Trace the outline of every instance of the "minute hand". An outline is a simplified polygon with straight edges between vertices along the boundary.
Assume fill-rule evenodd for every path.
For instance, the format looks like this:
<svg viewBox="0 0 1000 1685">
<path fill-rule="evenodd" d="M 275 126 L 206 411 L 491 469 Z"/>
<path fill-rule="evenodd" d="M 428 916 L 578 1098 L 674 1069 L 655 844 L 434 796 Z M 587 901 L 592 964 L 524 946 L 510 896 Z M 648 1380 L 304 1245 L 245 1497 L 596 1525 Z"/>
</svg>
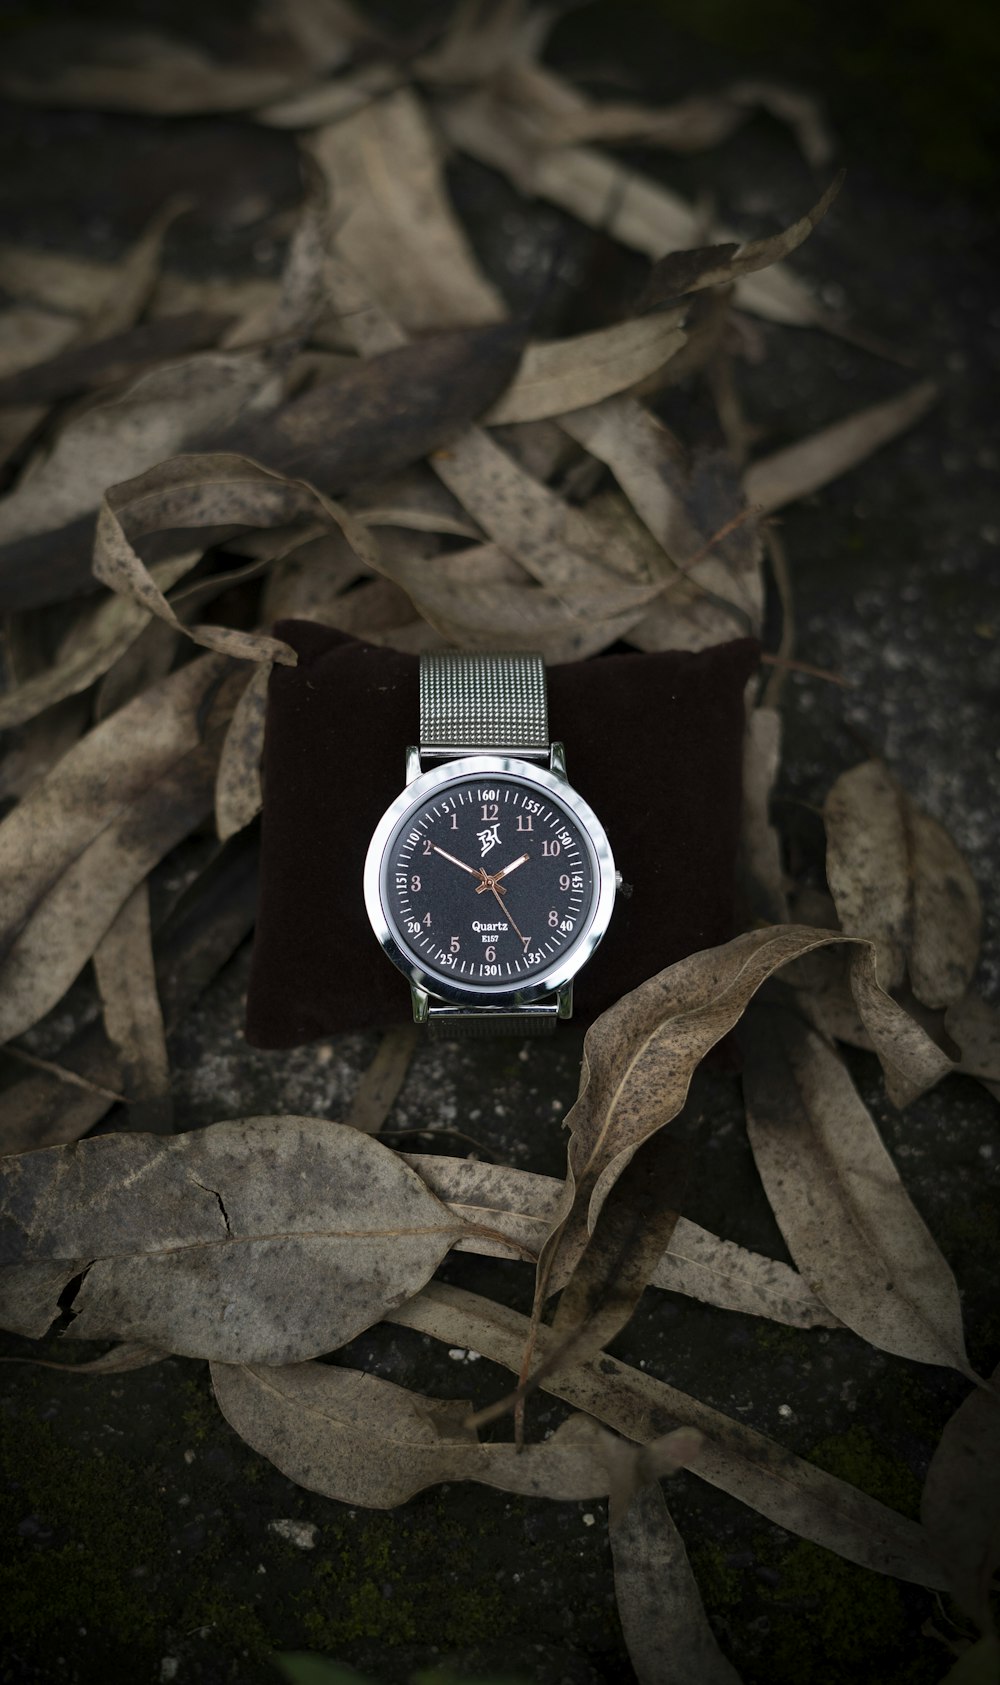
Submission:
<svg viewBox="0 0 1000 1685">
<path fill-rule="evenodd" d="M 495 873 L 482 873 L 484 881 L 477 889 L 477 893 L 482 893 L 493 886 L 502 878 L 508 875 L 530 859 L 529 854 L 524 853 L 504 868 Z"/>
</svg>

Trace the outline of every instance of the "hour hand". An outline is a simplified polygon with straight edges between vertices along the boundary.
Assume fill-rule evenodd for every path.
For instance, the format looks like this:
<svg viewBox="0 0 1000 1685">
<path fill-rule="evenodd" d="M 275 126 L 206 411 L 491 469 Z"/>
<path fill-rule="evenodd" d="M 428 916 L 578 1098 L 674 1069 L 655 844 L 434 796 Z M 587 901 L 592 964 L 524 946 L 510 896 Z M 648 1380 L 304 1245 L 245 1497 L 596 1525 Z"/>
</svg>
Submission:
<svg viewBox="0 0 1000 1685">
<path fill-rule="evenodd" d="M 436 845 L 432 844 L 434 851 L 457 866 L 475 876 L 481 876 L 477 869 L 470 866 Z"/>
</svg>

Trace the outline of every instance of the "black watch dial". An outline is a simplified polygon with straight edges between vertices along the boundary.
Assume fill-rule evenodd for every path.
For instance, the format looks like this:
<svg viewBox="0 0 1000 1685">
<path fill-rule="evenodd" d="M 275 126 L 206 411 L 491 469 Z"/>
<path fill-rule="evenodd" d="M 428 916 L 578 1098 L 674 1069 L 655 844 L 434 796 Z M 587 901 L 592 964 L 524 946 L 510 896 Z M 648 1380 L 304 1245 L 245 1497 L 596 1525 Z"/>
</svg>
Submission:
<svg viewBox="0 0 1000 1685">
<path fill-rule="evenodd" d="M 486 776 L 450 782 L 409 812 L 392 837 L 383 857 L 382 902 L 398 943 L 423 969 L 466 987 L 514 987 L 555 965 L 590 926 L 595 896 L 595 862 L 579 820 L 549 791 L 512 776 Z"/>
</svg>

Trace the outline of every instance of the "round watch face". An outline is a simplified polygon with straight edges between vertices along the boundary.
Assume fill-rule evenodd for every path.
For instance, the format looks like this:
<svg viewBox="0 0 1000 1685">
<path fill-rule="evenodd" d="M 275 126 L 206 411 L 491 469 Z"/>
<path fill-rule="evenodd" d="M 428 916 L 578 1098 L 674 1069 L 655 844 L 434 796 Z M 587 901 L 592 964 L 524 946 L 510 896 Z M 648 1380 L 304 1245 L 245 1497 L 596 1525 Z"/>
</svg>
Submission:
<svg viewBox="0 0 1000 1685">
<path fill-rule="evenodd" d="M 601 870 L 590 837 L 570 804 L 559 799 L 557 780 L 546 777 L 545 785 L 507 773 L 485 772 L 452 778 L 424 792 L 396 824 L 382 852 L 380 898 L 393 940 L 424 974 L 466 990 L 514 989 L 529 985 L 561 964 L 591 928 Z"/>
</svg>

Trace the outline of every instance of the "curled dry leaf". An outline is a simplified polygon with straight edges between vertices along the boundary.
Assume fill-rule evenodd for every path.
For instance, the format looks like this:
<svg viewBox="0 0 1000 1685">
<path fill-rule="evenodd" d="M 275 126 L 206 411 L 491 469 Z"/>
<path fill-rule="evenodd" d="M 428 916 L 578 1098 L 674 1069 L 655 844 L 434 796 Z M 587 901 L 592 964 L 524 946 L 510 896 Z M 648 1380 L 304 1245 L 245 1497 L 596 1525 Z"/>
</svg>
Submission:
<svg viewBox="0 0 1000 1685">
<path fill-rule="evenodd" d="M 224 858 L 195 882 L 182 907 L 154 937 L 157 983 L 168 1031 L 172 1030 L 252 929 L 256 910 L 256 855 L 251 849 L 228 849 Z M 6 1087 L 0 1125 L 0 1153 L 23 1152 L 79 1139 L 103 1117 L 117 1096 L 113 1092 L 122 1074 L 100 1024 L 90 1024 L 60 1050 L 61 1071 L 37 1069 Z M 59 1072 L 68 1069 L 79 1081 L 67 1086 Z"/>
<path fill-rule="evenodd" d="M 142 883 L 133 891 L 94 950 L 93 963 L 106 1035 L 116 1053 L 121 1079 L 128 1100 L 130 1128 L 168 1135 L 173 1127 L 169 1064 L 162 1011 L 156 987 L 152 947 L 148 883 Z"/>
<path fill-rule="evenodd" d="M 696 1457 L 700 1436 L 682 1428 L 643 1448 L 626 1447 L 585 1416 L 570 1417 L 546 1442 L 519 1450 L 512 1444 L 482 1444 L 463 1425 L 469 1406 L 463 1401 L 425 1397 L 372 1374 L 329 1364 L 303 1363 L 281 1367 L 237 1366 L 212 1363 L 212 1381 L 219 1407 L 235 1431 L 297 1484 L 344 1503 L 379 1509 L 394 1508 L 428 1486 L 444 1481 L 469 1480 L 510 1492 L 566 1500 L 603 1496 L 609 1491 L 617 1451 L 646 1459 L 652 1474 L 668 1474 Z"/>
<path fill-rule="evenodd" d="M 88 688 L 96 679 L 107 673 L 137 641 L 149 622 L 149 612 L 141 603 L 113 594 L 79 614 L 59 646 L 51 665 L 31 676 L 0 697 L 0 730 L 23 724 L 59 702 Z M 157 591 L 166 591 L 199 561 L 202 551 L 192 549 L 150 568 L 150 576 Z"/>
<path fill-rule="evenodd" d="M 915 1361 L 950 1366 L 970 1377 L 958 1290 L 953 1274 L 906 1190 L 876 1126 L 835 1050 L 795 1015 L 776 1006 L 760 1010 L 745 1039 L 743 1080 L 750 1142 L 767 1197 L 795 1263 L 820 1298 L 841 1321 L 878 1348 Z"/>
<path fill-rule="evenodd" d="M 214 346 L 232 321 L 232 316 L 207 312 L 192 312 L 164 317 L 116 332 L 103 339 L 71 346 L 0 379 L 0 405 L 52 402 L 75 394 L 132 377 L 145 367 Z"/>
<path fill-rule="evenodd" d="M 379 302 L 406 331 L 417 332 L 501 321 L 506 313 L 500 295 L 480 271 L 469 244 L 444 192 L 438 148 L 418 94 L 402 87 L 310 136 L 306 144 L 328 182 L 332 205 L 351 208 L 337 231 L 338 248 L 345 260 L 366 279 Z"/>
<path fill-rule="evenodd" d="M 947 1009 L 944 1016 L 944 1026 L 947 1034 L 957 1045 L 960 1051 L 957 1069 L 978 1079 L 1000 1100 L 1000 1010 L 971 991 Z"/>
<path fill-rule="evenodd" d="M 728 245 L 701 248 L 695 252 L 672 252 L 655 263 L 642 292 L 638 307 L 643 310 L 655 309 L 682 294 L 717 286 L 733 284 L 741 277 L 769 267 L 799 247 L 827 212 L 840 190 L 845 172 L 841 170 L 813 208 L 781 233 L 735 247 Z"/>
<path fill-rule="evenodd" d="M 806 1281 L 789 1266 L 738 1246 L 680 1217 L 649 1277 L 649 1285 L 684 1294 L 716 1306 L 766 1318 L 792 1326 L 839 1326 L 838 1320 L 821 1304 Z M 496 1235 L 471 1234 L 457 1243 L 456 1249 L 510 1256 L 512 1247 L 537 1253 L 549 1231 L 563 1185 L 556 1179 L 502 1165 L 422 1153 L 402 1155 L 434 1192 L 464 1219 Z M 557 1265 L 551 1283 L 554 1292 L 567 1278 Z M 509 1246 L 498 1238 L 509 1236 Z"/>
<path fill-rule="evenodd" d="M 0 545 L 10 546 L 16 541 L 52 531 L 95 509 L 106 486 L 124 481 L 183 448 L 206 430 L 222 428 L 265 393 L 275 373 L 271 359 L 254 351 L 204 353 L 150 372 L 137 380 L 123 393 L 89 408 L 66 424 L 49 454 L 17 488 L 0 501 Z"/>
<path fill-rule="evenodd" d="M 393 1027 L 384 1034 L 374 1058 L 363 1074 L 344 1121 L 348 1126 L 370 1135 L 378 1135 L 404 1083 L 417 1047 L 417 1026 L 409 1024 Z M 419 1172 L 419 1166 L 411 1160 L 404 1160 Z"/>
<path fill-rule="evenodd" d="M 720 1650 L 706 1616 L 684 1544 L 658 1484 L 648 1482 L 634 1493 L 623 1516 L 611 1519 L 610 1534 L 617 1608 L 630 1659 L 639 1685 L 739 1685 L 739 1676 Z"/>
<path fill-rule="evenodd" d="M 827 876 L 843 929 L 872 939 L 877 951 L 879 976 L 886 988 L 898 988 L 908 971 L 915 996 L 929 1007 L 946 1007 L 959 1001 L 968 989 L 978 958 L 982 912 L 979 893 L 966 862 L 942 825 L 918 809 L 882 761 L 872 760 L 854 767 L 836 780 L 823 806 L 827 838 Z"/>
<path fill-rule="evenodd" d="M 31 1331 L 58 1316 L 60 1292 L 81 1275 L 72 1299 L 71 1338 L 141 1340 L 184 1355 L 214 1358 L 227 1363 L 285 1363 L 331 1351 L 362 1331 L 425 1284 L 464 1226 L 389 1149 L 359 1132 L 311 1118 L 279 1116 L 221 1123 L 165 1140 L 147 1135 L 106 1135 L 73 1146 L 6 1158 L 0 1164 L 0 1200 L 4 1232 L 0 1286 L 5 1326 Z M 42 1283 L 26 1293 L 23 1268 Z"/>
<path fill-rule="evenodd" d="M 193 43 L 150 29 L 95 32 L 91 27 L 83 37 L 78 30 L 61 42 L 62 49 L 53 62 L 53 44 L 48 31 L 43 39 L 22 35 L 18 54 L 8 57 L 0 77 L 0 87 L 12 99 L 45 106 L 120 111 L 169 116 L 247 110 L 286 94 L 304 75 L 260 65 L 230 64 L 215 60 Z M 47 69 L 41 72 L 36 68 L 40 51 Z"/>
<path fill-rule="evenodd" d="M 774 922 L 790 922 L 779 834 L 771 822 L 770 801 L 779 768 L 782 720 L 778 710 L 765 706 L 754 707 L 751 700 L 748 706 L 742 770 L 742 793 L 740 855 L 746 894 L 752 916 Z"/>
<path fill-rule="evenodd" d="M 151 868 L 210 810 L 215 754 L 214 745 L 202 742 L 200 709 L 222 680 L 227 666 L 220 657 L 204 657 L 175 673 L 97 726 L 59 760 L 0 826 L 0 1042 L 21 1033 L 53 1007 L 89 958 L 122 905 Z"/>
<path fill-rule="evenodd" d="M 560 415 L 618 394 L 657 371 L 685 346 L 684 310 L 669 310 L 572 338 L 529 345 L 511 385 L 482 418 L 485 425 L 523 423 Z"/>
<path fill-rule="evenodd" d="M 447 137 L 460 150 L 506 175 L 525 195 L 549 199 L 594 229 L 656 261 L 667 252 L 689 248 L 699 242 L 701 214 L 672 190 L 588 147 L 567 145 L 549 150 L 540 149 L 515 107 L 491 91 L 480 91 L 439 104 L 438 112 Z M 743 308 L 787 324 L 814 325 L 822 315 L 810 289 L 781 264 L 738 280 L 735 299 Z M 731 237 L 720 228 L 715 236 L 722 241 Z"/>
<path fill-rule="evenodd" d="M 744 487 L 748 501 L 769 513 L 808 495 L 854 467 L 920 420 L 939 396 L 936 384 L 923 380 L 898 397 L 862 410 L 784 449 L 750 464 L 744 475 Z"/>
<path fill-rule="evenodd" d="M 164 1350 L 139 1342 L 124 1342 L 113 1347 L 106 1352 L 92 1359 L 66 1363 L 28 1357 L 2 1357 L 0 1362 L 28 1363 L 38 1367 L 63 1372 L 90 1376 L 113 1375 L 131 1372 L 165 1360 L 171 1355 Z"/>
<path fill-rule="evenodd" d="M 226 841 L 251 822 L 262 807 L 261 758 L 263 748 L 266 696 L 272 665 L 264 662 L 253 671 L 236 706 L 222 746 L 215 786 L 216 829 L 221 841 Z"/>
<path fill-rule="evenodd" d="M 648 1374 L 604 1354 L 584 1364 L 570 1364 L 544 1377 L 542 1389 L 603 1422 L 639 1444 L 658 1438 L 680 1424 L 694 1427 L 705 1436 L 691 1472 L 789 1530 L 874 1571 L 941 1590 L 946 1585 L 946 1570 L 923 1528 L 844 1481 L 793 1455 L 774 1441 Z M 387 1314 L 389 1321 L 422 1332 L 449 1345 L 463 1345 L 518 1373 L 530 1319 L 493 1301 L 440 1282 L 433 1282 L 405 1305 Z M 540 1354 L 546 1355 L 547 1333 L 539 1341 Z"/>
<path fill-rule="evenodd" d="M 1000 1397 L 995 1390 L 977 1389 L 963 1401 L 948 1422 L 932 1458 L 921 1498 L 921 1519 L 930 1536 L 937 1542 L 949 1574 L 949 1589 L 959 1604 L 985 1634 L 993 1630 L 989 1593 L 1000 1558 L 1000 1530 L 996 1521 L 1000 1512 Z M 993 1374 L 994 1389 L 1000 1381 L 1000 1368 Z"/>
</svg>

